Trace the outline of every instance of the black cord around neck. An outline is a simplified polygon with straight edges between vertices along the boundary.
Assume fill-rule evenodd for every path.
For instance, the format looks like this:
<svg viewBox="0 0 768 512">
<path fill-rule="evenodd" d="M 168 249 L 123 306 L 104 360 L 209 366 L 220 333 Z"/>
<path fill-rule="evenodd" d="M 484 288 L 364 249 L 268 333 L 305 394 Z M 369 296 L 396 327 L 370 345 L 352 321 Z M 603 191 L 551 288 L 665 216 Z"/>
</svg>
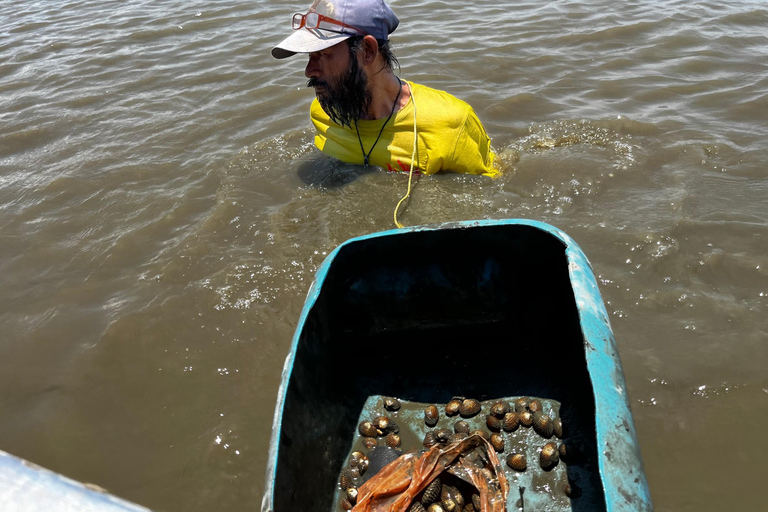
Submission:
<svg viewBox="0 0 768 512">
<path fill-rule="evenodd" d="M 364 157 L 364 165 L 368 165 L 370 156 L 372 152 L 379 140 L 382 134 L 385 127 L 392 117 L 394 113 L 400 97 L 402 90 L 402 85 L 398 78 L 399 89 L 395 100 L 393 104 L 392 109 L 388 117 L 383 124 L 375 141 L 370 149 L 367 154 L 365 152 L 361 137 L 360 137 L 357 119 L 356 118 L 355 123 L 356 131 L 360 145 L 362 153 Z"/>
</svg>

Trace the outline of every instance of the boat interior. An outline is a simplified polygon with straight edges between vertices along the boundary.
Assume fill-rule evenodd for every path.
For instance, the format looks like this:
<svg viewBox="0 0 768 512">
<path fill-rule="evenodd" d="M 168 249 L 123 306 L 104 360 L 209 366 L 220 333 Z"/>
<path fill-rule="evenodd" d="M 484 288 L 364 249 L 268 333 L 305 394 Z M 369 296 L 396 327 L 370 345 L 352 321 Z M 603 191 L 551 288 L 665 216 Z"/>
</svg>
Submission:
<svg viewBox="0 0 768 512">
<path fill-rule="evenodd" d="M 334 500 L 339 474 L 349 454 L 363 405 L 371 395 L 393 396 L 409 401 L 444 404 L 456 395 L 485 400 L 514 396 L 535 396 L 560 402 L 560 416 L 583 453 L 578 476 L 583 495 L 570 501 L 566 510 L 600 511 L 606 508 L 597 464 L 594 396 L 585 359 L 585 347 L 563 242 L 549 233 L 527 225 L 503 225 L 478 228 L 418 231 L 363 239 L 344 245 L 330 264 L 316 301 L 302 326 L 283 408 L 274 490 L 274 511 L 279 512 L 302 510 L 339 510 Z"/>
</svg>

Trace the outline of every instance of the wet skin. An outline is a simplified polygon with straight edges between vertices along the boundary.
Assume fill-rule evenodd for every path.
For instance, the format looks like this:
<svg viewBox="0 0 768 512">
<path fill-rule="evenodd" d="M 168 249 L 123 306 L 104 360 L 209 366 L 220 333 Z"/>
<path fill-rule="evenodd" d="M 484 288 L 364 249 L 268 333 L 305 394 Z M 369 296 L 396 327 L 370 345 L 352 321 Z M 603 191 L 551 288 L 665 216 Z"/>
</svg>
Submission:
<svg viewBox="0 0 768 512">
<path fill-rule="evenodd" d="M 317 52 L 309 53 L 309 60 L 305 70 L 305 76 L 309 79 L 315 79 L 321 82 L 313 88 L 317 95 L 321 95 L 327 88 L 322 84 L 335 80 L 348 70 L 350 55 L 348 46 L 344 41 L 333 46 Z"/>
</svg>

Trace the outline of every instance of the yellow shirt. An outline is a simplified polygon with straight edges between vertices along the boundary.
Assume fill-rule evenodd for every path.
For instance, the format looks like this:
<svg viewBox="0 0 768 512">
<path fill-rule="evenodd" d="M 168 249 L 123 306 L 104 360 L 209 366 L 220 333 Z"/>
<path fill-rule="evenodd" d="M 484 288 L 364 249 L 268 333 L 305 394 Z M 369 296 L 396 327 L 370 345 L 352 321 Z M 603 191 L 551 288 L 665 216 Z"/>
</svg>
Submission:
<svg viewBox="0 0 768 512">
<path fill-rule="evenodd" d="M 442 171 L 451 171 L 470 174 L 481 174 L 494 177 L 501 173 L 493 166 L 494 155 L 490 147 L 490 140 L 474 111 L 468 104 L 445 92 L 409 82 L 412 93 L 412 100 L 394 115 L 386 125 L 378 142 L 373 146 L 386 119 L 358 121 L 359 139 L 354 124 L 351 128 L 332 122 L 315 98 L 310 109 L 311 119 L 316 129 L 315 144 L 318 149 L 331 156 L 348 163 L 364 164 L 362 144 L 366 154 L 373 147 L 368 163 L 394 171 L 409 172 L 413 147 L 413 120 L 415 104 L 418 140 L 414 169 L 424 174 L 432 174 Z"/>
</svg>

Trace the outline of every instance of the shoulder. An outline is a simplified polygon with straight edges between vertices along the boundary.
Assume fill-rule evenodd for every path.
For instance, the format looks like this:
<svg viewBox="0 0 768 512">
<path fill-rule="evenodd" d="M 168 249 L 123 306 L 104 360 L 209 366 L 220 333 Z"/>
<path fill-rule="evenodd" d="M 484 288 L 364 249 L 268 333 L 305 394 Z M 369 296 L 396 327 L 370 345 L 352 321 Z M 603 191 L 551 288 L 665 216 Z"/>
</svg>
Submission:
<svg viewBox="0 0 768 512">
<path fill-rule="evenodd" d="M 471 106 L 464 101 L 445 91 L 418 84 L 410 82 L 414 96 L 417 102 L 420 100 L 432 103 L 442 104 L 442 106 L 447 107 L 454 111 L 461 111 L 466 112 L 471 110 Z"/>
<path fill-rule="evenodd" d="M 420 117 L 427 121 L 457 128 L 466 123 L 467 119 L 475 116 L 473 109 L 469 104 L 464 101 L 445 91 L 418 84 L 411 83 L 414 103 Z"/>
</svg>

